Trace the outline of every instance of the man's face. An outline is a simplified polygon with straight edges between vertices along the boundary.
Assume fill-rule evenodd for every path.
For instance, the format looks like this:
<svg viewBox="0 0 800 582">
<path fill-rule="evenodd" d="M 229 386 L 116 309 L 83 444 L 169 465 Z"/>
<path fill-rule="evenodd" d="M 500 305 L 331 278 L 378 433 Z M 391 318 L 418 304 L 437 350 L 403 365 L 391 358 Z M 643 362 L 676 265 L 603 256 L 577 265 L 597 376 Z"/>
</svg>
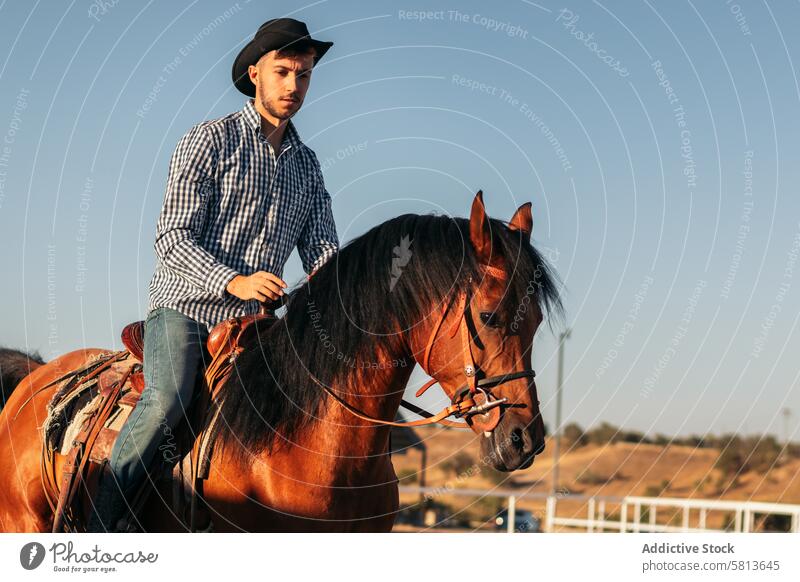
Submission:
<svg viewBox="0 0 800 582">
<path fill-rule="evenodd" d="M 271 51 L 263 56 L 255 66 L 250 66 L 248 70 L 249 76 L 256 88 L 256 100 L 268 114 L 278 120 L 284 120 L 289 118 L 297 112 L 301 107 L 308 89 L 314 60 L 314 54 L 286 56 L 278 56 L 276 51 Z"/>
</svg>

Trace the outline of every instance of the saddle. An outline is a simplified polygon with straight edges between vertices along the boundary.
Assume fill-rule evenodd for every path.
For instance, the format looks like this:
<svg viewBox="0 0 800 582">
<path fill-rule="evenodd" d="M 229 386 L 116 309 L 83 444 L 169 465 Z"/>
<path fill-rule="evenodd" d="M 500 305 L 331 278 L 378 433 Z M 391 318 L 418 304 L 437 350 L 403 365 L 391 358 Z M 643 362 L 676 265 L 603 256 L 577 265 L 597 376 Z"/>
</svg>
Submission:
<svg viewBox="0 0 800 582">
<path fill-rule="evenodd" d="M 144 388 L 144 378 L 142 369 L 144 342 L 144 322 L 140 321 L 125 326 L 121 335 L 125 350 L 99 354 L 83 366 L 50 383 L 59 385 L 48 406 L 48 416 L 43 426 L 42 479 L 46 497 L 55 515 L 53 532 L 84 531 L 92 512 L 94 498 L 120 430 L 136 405 Z M 277 320 L 272 310 L 258 314 L 233 318 L 220 323 L 213 328 L 206 342 L 211 361 L 198 380 L 193 401 L 186 418 L 175 431 L 178 463 L 169 463 L 159 454 L 150 470 L 151 480 L 172 479 L 174 512 L 194 531 L 198 521 L 198 497 L 202 497 L 202 481 L 207 478 L 217 427 L 221 388 L 233 371 L 235 360 L 248 340 Z M 131 517 L 135 517 L 152 489 L 148 478 L 133 498 Z"/>
</svg>

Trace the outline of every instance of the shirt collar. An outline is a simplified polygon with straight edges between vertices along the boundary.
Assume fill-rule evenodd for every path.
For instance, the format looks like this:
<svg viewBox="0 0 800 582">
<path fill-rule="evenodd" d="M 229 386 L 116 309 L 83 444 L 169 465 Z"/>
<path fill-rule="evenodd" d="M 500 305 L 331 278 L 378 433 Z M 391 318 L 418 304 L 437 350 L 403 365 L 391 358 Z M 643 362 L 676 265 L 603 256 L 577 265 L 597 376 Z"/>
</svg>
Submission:
<svg viewBox="0 0 800 582">
<path fill-rule="evenodd" d="M 248 126 L 258 133 L 261 131 L 261 119 L 260 115 L 256 110 L 252 99 L 248 99 L 242 111 L 242 118 L 247 126 Z M 286 127 L 281 145 L 281 151 L 291 148 L 297 148 L 303 144 L 291 119 L 286 122 Z"/>
</svg>

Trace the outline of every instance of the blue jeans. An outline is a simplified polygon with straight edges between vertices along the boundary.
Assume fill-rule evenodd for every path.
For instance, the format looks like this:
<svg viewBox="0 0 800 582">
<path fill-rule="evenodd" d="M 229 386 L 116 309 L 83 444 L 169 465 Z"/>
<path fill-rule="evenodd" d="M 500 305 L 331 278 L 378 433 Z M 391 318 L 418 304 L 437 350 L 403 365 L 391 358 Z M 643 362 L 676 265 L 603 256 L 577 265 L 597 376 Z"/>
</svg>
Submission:
<svg viewBox="0 0 800 582">
<path fill-rule="evenodd" d="M 178 443 L 173 431 L 186 414 L 192 399 L 198 376 L 210 361 L 206 346 L 209 330 L 203 325 L 171 308 L 157 308 L 149 314 L 145 323 L 143 368 L 145 385 L 141 397 L 122 428 L 113 448 L 109 466 L 121 491 L 127 496 L 133 495 L 145 477 L 157 453 L 161 453 L 166 462 L 178 461 Z"/>
</svg>

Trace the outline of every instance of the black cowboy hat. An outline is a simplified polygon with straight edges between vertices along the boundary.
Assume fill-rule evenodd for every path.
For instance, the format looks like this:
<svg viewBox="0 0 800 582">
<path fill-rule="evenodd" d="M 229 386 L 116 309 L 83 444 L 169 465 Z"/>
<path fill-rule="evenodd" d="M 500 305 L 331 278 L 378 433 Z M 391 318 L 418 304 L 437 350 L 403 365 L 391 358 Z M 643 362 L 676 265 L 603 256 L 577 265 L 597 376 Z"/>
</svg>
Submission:
<svg viewBox="0 0 800 582">
<path fill-rule="evenodd" d="M 255 97 L 255 87 L 248 77 L 248 66 L 256 64 L 261 57 L 272 50 L 294 48 L 302 49 L 312 45 L 316 50 L 314 66 L 334 43 L 312 39 L 305 23 L 291 18 L 281 18 L 270 20 L 261 25 L 252 40 L 240 52 L 233 63 L 232 72 L 233 83 L 239 91 L 250 97 Z"/>
</svg>

